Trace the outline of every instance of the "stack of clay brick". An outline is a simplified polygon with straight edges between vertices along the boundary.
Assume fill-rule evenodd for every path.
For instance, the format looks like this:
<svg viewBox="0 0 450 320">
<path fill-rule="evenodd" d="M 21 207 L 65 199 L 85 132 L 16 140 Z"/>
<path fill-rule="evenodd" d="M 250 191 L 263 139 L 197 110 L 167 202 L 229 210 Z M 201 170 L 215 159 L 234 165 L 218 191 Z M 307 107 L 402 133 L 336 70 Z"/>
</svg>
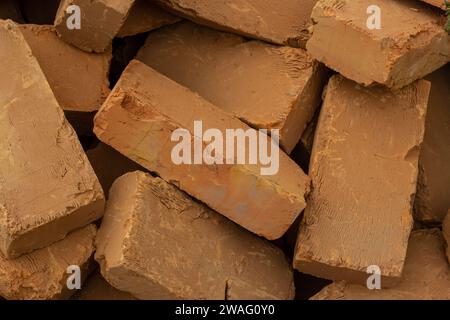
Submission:
<svg viewBox="0 0 450 320">
<path fill-rule="evenodd" d="M 7 299 L 214 299 L 450 299 L 450 270 L 445 237 L 450 238 L 450 66 L 450 37 L 445 30 L 444 1 L 394 0 L 47 0 L 1 0 L 0 11 L 0 296 Z M 199 143 L 193 124 L 201 120 L 203 130 L 279 130 L 279 147 L 268 137 L 272 153 L 279 152 L 279 171 L 273 175 L 261 175 L 262 164 L 176 164 L 171 157 L 174 149 L 173 133 L 182 128 L 194 145 Z M 81 290 L 68 286 L 73 266 L 80 267 Z M 380 28 L 369 28 L 370 6 L 379 8 Z M 367 279 L 380 274 L 382 290 L 369 290 Z"/>
</svg>

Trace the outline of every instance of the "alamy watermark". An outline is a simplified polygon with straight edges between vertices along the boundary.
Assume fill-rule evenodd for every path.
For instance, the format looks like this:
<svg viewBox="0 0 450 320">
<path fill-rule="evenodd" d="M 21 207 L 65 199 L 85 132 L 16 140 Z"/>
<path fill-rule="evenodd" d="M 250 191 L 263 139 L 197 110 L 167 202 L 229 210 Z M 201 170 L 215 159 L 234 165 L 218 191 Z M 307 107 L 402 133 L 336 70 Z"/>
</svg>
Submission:
<svg viewBox="0 0 450 320">
<path fill-rule="evenodd" d="M 81 28 L 81 8 L 77 5 L 71 5 L 66 8 L 66 13 L 69 14 L 69 15 L 66 21 L 66 25 L 69 30 L 80 30 Z"/>
<path fill-rule="evenodd" d="M 80 290 L 81 288 L 81 270 L 79 266 L 77 265 L 71 265 L 67 267 L 66 272 L 69 275 L 66 281 L 66 285 L 69 290 Z"/>
<path fill-rule="evenodd" d="M 371 274 L 368 278 L 366 283 L 369 290 L 381 290 L 381 275 L 382 275 L 380 267 L 376 265 L 372 265 L 367 268 L 367 274 Z"/>
<path fill-rule="evenodd" d="M 226 129 L 225 132 L 213 128 L 203 131 L 203 121 L 194 121 L 194 125 L 193 136 L 188 129 L 178 129 L 173 132 L 170 140 L 177 143 L 173 148 L 171 154 L 172 162 L 177 165 L 230 165 L 237 164 L 260 165 L 260 175 L 276 175 L 279 170 L 279 129 L 271 129 L 269 138 L 269 131 L 265 129 L 258 130 L 250 129 L 246 130 L 242 129 Z"/>
</svg>

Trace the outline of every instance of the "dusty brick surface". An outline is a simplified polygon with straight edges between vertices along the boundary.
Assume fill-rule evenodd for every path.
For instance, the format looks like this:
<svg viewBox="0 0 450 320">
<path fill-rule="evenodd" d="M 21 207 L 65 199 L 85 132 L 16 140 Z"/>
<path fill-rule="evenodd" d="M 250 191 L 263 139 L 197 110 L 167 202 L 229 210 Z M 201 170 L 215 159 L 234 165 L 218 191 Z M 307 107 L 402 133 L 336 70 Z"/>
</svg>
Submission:
<svg viewBox="0 0 450 320">
<path fill-rule="evenodd" d="M 164 75 L 189 88 L 225 111 L 234 114 L 244 122 L 257 129 L 280 129 L 280 144 L 286 152 L 290 153 L 297 143 L 316 109 L 320 105 L 323 86 L 328 77 L 325 67 L 313 61 L 304 49 L 274 46 L 258 41 L 247 41 L 240 36 L 216 31 L 210 28 L 198 26 L 190 22 L 183 22 L 151 33 L 146 42 L 137 55 L 137 59 L 145 63 Z"/>
<path fill-rule="evenodd" d="M 227 31 L 231 31 L 248 37 L 260 39 L 277 44 L 281 44 L 304 47 L 306 42 L 309 38 L 310 17 L 312 9 L 317 0 L 285 0 L 282 4 L 278 2 L 270 0 L 233 0 L 224 2 L 220 0 L 155 0 L 160 4 L 169 9 L 195 22 Z"/>
<path fill-rule="evenodd" d="M 262 164 L 250 165 L 229 164 L 212 166 L 204 163 L 199 165 L 184 164 L 176 165 L 172 160 L 172 152 L 177 143 L 171 141 L 172 132 L 181 128 L 194 134 L 194 120 L 202 121 L 203 130 L 213 128 L 223 132 L 228 129 L 254 130 L 186 88 L 165 77 L 139 61 L 132 61 L 123 74 L 120 80 L 96 117 L 94 131 L 99 139 L 149 170 L 157 173 L 162 177 L 242 226 L 255 233 L 270 239 L 280 238 L 294 221 L 306 205 L 304 197 L 309 190 L 309 179 L 298 166 L 281 151 L 279 153 L 279 172 L 274 175 L 261 176 Z M 222 153 L 218 155 L 225 157 Z"/>
<path fill-rule="evenodd" d="M 18 27 L 11 22 L 0 22 L 0 36 L 2 44 L 0 48 L 0 75 L 0 133 L 2 137 L 0 141 L 0 226 L 0 250 L 5 257 L 12 258 L 50 244 L 65 237 L 68 232 L 86 225 L 103 215 L 104 197 L 100 185 L 75 133 L 65 118 L 63 111 L 58 104 L 45 77 Z"/>
<path fill-rule="evenodd" d="M 367 89 L 340 76 L 334 76 L 329 82 L 316 133 L 309 175 L 312 180 L 312 190 L 299 234 L 294 261 L 295 267 L 301 272 L 332 280 L 344 280 L 365 284 L 367 268 L 372 265 L 380 266 L 386 284 L 394 281 L 401 276 L 409 237 L 412 226 L 412 202 L 416 191 L 419 151 L 423 138 L 430 83 L 422 80 L 394 93 L 384 88 Z"/>
<path fill-rule="evenodd" d="M 23 34 L 47 79 L 60 105 L 64 110 L 86 112 L 95 111 L 99 109 L 109 93 L 109 83 L 108 76 L 110 64 L 112 56 L 111 50 L 103 54 L 91 54 L 80 50 L 66 43 L 59 38 L 53 26 L 37 25 L 21 25 L 20 27 Z"/>
<path fill-rule="evenodd" d="M 319 0 L 312 13 L 312 18 L 315 22 L 313 36 L 307 44 L 308 52 L 315 58 L 348 78 L 365 85 L 380 83 L 392 88 L 401 88 L 423 77 L 439 68 L 450 61 L 450 37 L 445 30 L 439 13 L 418 1 L 407 0 L 403 1 L 380 0 L 375 4 L 381 8 L 381 29 L 370 30 L 367 26 L 367 8 L 375 3 L 370 0 Z"/>
<path fill-rule="evenodd" d="M 90 260 L 94 252 L 94 241 L 96 233 L 96 226 L 90 225 L 70 233 L 66 238 L 53 244 L 48 247 L 40 249 L 12 260 L 8 260 L 0 256 L 0 295 L 6 299 L 19 300 L 38 300 L 61 299 L 70 297 L 75 291 L 68 289 L 66 284 L 68 275 L 67 270 L 69 266 L 76 265 L 80 267 L 82 281 L 86 277 L 89 271 Z"/>
<path fill-rule="evenodd" d="M 437 229 L 431 229 L 427 230 L 419 230 L 412 233 L 410 238 L 403 276 L 401 282 L 393 288 L 377 290 L 370 290 L 363 286 L 345 283 L 346 282 L 333 283 L 312 298 L 312 300 L 446 300 L 450 299 L 450 269 L 443 249 L 444 243 L 441 232 Z"/>
<path fill-rule="evenodd" d="M 97 1 L 85 0 L 62 0 L 57 13 L 54 24 L 58 33 L 63 40 L 83 50 L 90 52 L 104 52 L 111 47 L 113 38 L 117 35 L 124 24 L 131 8 L 135 1 L 133 0 L 101 0 Z M 67 20 L 72 14 L 67 13 L 67 8 L 72 5 L 76 5 L 80 7 L 81 15 L 81 28 L 70 30 L 67 26 Z"/>
<path fill-rule="evenodd" d="M 248 232 L 201 204 L 194 201 L 187 195 L 163 180 L 141 172 L 134 172 L 121 177 L 113 185 L 108 203 L 105 217 L 100 228 L 96 242 L 97 250 L 95 257 L 101 267 L 102 275 L 116 288 L 128 292 L 141 299 L 289 299 L 293 298 L 294 290 L 292 269 L 280 249 Z"/>
</svg>

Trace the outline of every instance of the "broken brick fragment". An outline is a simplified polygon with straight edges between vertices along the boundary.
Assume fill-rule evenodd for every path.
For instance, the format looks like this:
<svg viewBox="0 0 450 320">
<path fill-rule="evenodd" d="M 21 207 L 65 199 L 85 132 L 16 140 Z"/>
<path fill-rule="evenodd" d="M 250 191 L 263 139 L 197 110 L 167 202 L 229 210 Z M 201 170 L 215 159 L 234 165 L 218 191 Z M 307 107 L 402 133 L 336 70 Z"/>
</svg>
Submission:
<svg viewBox="0 0 450 320">
<path fill-rule="evenodd" d="M 438 69 L 450 61 L 450 38 L 441 22 L 441 14 L 418 1 L 407 0 L 401 1 L 379 0 L 375 3 L 371 0 L 318 0 L 311 16 L 315 24 L 313 34 L 307 45 L 308 52 L 316 59 L 350 79 L 368 86 L 377 83 L 393 88 L 401 88 L 417 80 Z M 381 29 L 369 29 L 367 23 L 370 18 L 366 10 L 373 5 L 377 5 L 380 10 L 381 20 Z"/>
<path fill-rule="evenodd" d="M 91 258 L 94 252 L 94 241 L 96 233 L 96 226 L 90 225 L 72 232 L 64 239 L 46 247 L 12 260 L 8 260 L 0 255 L 0 295 L 6 299 L 19 300 L 38 300 L 65 299 L 70 297 L 77 290 L 72 290 L 67 287 L 67 279 L 72 273 L 68 273 L 68 266 L 78 266 L 80 269 L 80 280 L 83 281 L 88 275 L 90 268 Z"/>
<path fill-rule="evenodd" d="M 88 0 L 61 0 L 54 24 L 59 36 L 65 41 L 85 51 L 101 53 L 111 48 L 113 38 L 117 35 L 124 24 L 131 8 L 136 0 L 123 0 L 119 1 L 111 0 L 100 0 L 96 1 Z M 78 12 L 71 10 L 75 4 L 80 10 L 80 28 L 73 28 L 72 23 Z M 69 27 L 67 23 L 69 18 Z"/>
</svg>

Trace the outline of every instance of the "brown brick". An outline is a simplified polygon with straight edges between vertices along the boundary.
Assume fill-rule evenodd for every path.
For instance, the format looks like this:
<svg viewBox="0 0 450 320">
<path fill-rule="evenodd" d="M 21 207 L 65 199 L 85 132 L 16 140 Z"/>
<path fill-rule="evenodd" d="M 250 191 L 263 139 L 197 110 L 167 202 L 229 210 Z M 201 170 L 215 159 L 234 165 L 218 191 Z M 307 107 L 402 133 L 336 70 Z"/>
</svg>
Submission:
<svg viewBox="0 0 450 320">
<path fill-rule="evenodd" d="M 270 239 L 277 239 L 283 235 L 305 207 L 305 196 L 309 188 L 309 179 L 295 163 L 283 151 L 279 152 L 279 169 L 276 175 L 261 175 L 262 163 L 253 165 L 243 164 L 212 165 L 174 164 L 171 155 L 174 148 L 178 143 L 171 141 L 172 133 L 178 129 L 186 130 L 191 134 L 191 141 L 196 144 L 198 139 L 192 137 L 194 133 L 194 121 L 202 121 L 203 131 L 211 128 L 219 130 L 224 136 L 227 129 L 239 129 L 257 134 L 243 123 L 186 88 L 181 86 L 140 62 L 135 60 L 130 63 L 113 91 L 94 120 L 95 126 L 94 131 L 99 139 L 149 170 L 157 173 L 162 177 L 242 226 L 255 233 Z M 219 157 L 229 160 L 221 151 Z M 278 151 L 275 145 L 273 151 Z"/>
<path fill-rule="evenodd" d="M 56 16 L 54 24 L 58 33 L 63 40 L 83 50 L 90 52 L 104 52 L 111 48 L 113 38 L 117 35 L 124 24 L 131 8 L 135 0 L 99 0 L 95 1 L 89 0 L 62 0 Z M 76 5 L 80 7 L 81 13 L 81 28 L 70 30 L 67 26 L 67 20 L 72 14 L 67 13 L 67 8 L 72 5 Z"/>
<path fill-rule="evenodd" d="M 92 255 L 94 251 L 94 240 L 96 233 L 96 228 L 93 224 L 70 233 L 65 239 L 52 244 L 48 247 L 37 250 L 13 260 L 7 260 L 0 256 L 0 295 L 7 299 L 19 300 L 26 299 L 42 300 L 67 298 L 75 292 L 67 288 L 66 282 L 68 277 L 67 268 L 72 265 L 80 266 L 82 280 L 87 276 Z"/>
<path fill-rule="evenodd" d="M 13 22 L 0 22 L 0 36 L 2 40 L 0 51 L 0 72 L 1 76 L 0 81 L 0 152 L 1 163 L 0 170 L 0 250 L 9 259 L 50 244 L 65 237 L 68 232 L 86 225 L 100 217 L 103 213 L 104 197 L 100 185 L 78 140 L 74 131 L 65 118 L 63 111 L 58 104 L 44 75 L 19 29 Z"/>
<path fill-rule="evenodd" d="M 446 260 L 443 248 L 444 243 L 441 232 L 437 229 L 429 229 L 414 231 L 411 235 L 404 270 L 403 277 L 400 283 L 393 288 L 377 290 L 370 290 L 363 286 L 341 282 L 332 284 L 322 290 L 322 291 L 312 298 L 312 300 L 450 300 L 450 269 Z"/>
<path fill-rule="evenodd" d="M 367 267 L 374 265 L 380 266 L 386 284 L 401 277 L 408 240 L 412 226 L 412 203 L 416 190 L 419 150 L 423 137 L 427 104 L 430 87 L 429 82 L 421 80 L 396 92 L 381 88 L 365 88 L 340 76 L 334 76 L 329 82 L 316 133 L 310 169 L 312 188 L 303 223 L 300 229 L 294 261 L 295 267 L 301 272 L 332 280 L 345 280 L 365 284 Z"/>
<path fill-rule="evenodd" d="M 431 90 L 426 121 L 426 129 L 419 162 L 419 180 L 417 194 L 415 202 L 415 218 L 420 221 L 440 224 L 444 218 L 450 205 L 450 172 L 449 168 L 450 156 L 450 64 L 449 64 L 425 78 L 431 82 Z"/>
<path fill-rule="evenodd" d="M 241 37 L 231 34 L 220 32 L 188 22 L 183 22 L 151 33 L 144 46 L 138 54 L 137 59 L 145 63 L 161 73 L 196 92 L 215 105 L 230 113 L 234 114 L 244 122 L 257 129 L 280 129 L 280 144 L 286 152 L 290 153 L 297 143 L 320 103 L 323 86 L 327 78 L 326 68 L 313 61 L 304 49 L 274 46 L 258 41 L 248 41 Z"/>
<path fill-rule="evenodd" d="M 104 218 L 96 241 L 97 249 L 95 257 L 100 264 L 102 274 L 108 282 L 118 289 L 129 292 L 141 299 L 269 299 L 292 299 L 294 294 L 292 270 L 280 249 L 248 232 L 201 204 L 196 202 L 175 187 L 158 178 L 154 178 L 142 172 L 134 172 L 121 177 L 113 185 Z"/>
<path fill-rule="evenodd" d="M 175 23 L 182 19 L 160 8 L 147 0 L 135 0 L 134 4 L 131 8 L 128 16 L 124 24 L 117 35 L 119 37 L 131 36 L 134 35 L 147 32 L 161 27 L 167 25 Z"/>
<path fill-rule="evenodd" d="M 413 82 L 436 70 L 450 61 L 450 37 L 446 32 L 442 24 L 440 15 L 434 10 L 422 4 L 418 1 L 407 0 L 403 1 L 379 0 L 375 2 L 371 0 L 319 0 L 313 11 L 312 17 L 315 22 L 313 35 L 307 45 L 308 52 L 315 58 L 348 78 L 365 85 L 380 83 L 393 88 L 400 88 Z M 381 8 L 381 29 L 370 30 L 367 26 L 367 20 L 370 16 L 367 12 L 368 7 L 375 4 Z"/>
<path fill-rule="evenodd" d="M 232 0 L 228 1 L 216 0 L 155 0 L 159 3 L 169 9 L 197 23 L 220 29 L 226 31 L 231 31 L 249 37 L 259 39 L 278 44 L 304 47 L 306 42 L 309 38 L 310 17 L 312 9 L 317 0 L 284 0 L 282 4 L 276 1 L 270 0 Z"/>
<path fill-rule="evenodd" d="M 47 79 L 60 105 L 64 110 L 88 112 L 98 110 L 109 93 L 109 83 L 108 76 L 111 58 L 112 57 L 111 50 L 103 54 L 93 54 L 82 51 L 64 42 L 58 37 L 54 27 L 42 25 L 21 25 L 20 27 L 22 32 Z"/>
</svg>

